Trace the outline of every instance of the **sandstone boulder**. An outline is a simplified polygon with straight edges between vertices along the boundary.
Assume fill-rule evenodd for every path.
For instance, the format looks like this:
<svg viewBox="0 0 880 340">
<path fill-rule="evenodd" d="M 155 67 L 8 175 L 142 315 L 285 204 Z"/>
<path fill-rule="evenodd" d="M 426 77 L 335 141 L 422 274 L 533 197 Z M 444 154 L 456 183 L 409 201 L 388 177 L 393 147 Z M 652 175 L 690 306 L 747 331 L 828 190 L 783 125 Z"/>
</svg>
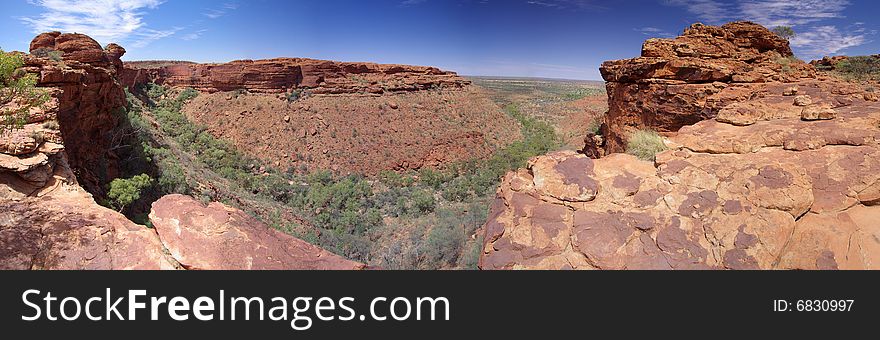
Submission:
<svg viewBox="0 0 880 340">
<path fill-rule="evenodd" d="M 685 30 L 681 36 L 673 39 L 649 39 L 643 45 L 642 56 L 634 59 L 609 61 L 602 64 L 600 71 L 605 80 L 609 99 L 609 109 L 602 128 L 604 139 L 604 153 L 623 152 L 627 138 L 634 130 L 648 128 L 663 133 L 673 133 L 682 127 L 715 117 L 728 105 L 750 99 L 765 93 L 765 83 L 795 81 L 816 76 L 813 67 L 793 58 L 788 42 L 760 25 L 748 22 L 734 22 L 719 27 L 695 24 Z M 742 117 L 743 112 L 729 112 Z"/>
</svg>

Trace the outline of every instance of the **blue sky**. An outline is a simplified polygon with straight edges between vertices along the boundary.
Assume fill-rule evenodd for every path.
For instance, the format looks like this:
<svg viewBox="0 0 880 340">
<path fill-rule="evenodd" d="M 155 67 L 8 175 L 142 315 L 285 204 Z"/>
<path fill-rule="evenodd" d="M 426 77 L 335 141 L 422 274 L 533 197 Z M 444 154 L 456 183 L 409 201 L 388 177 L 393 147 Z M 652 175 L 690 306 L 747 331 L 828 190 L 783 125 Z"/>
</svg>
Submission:
<svg viewBox="0 0 880 340">
<path fill-rule="evenodd" d="M 468 75 L 527 76 L 599 80 L 598 66 L 603 60 L 636 57 L 645 38 L 675 36 L 693 21 L 716 24 L 739 19 L 751 20 L 770 26 L 791 24 L 799 34 L 792 42 L 798 56 L 807 60 L 830 54 L 880 54 L 878 39 L 880 1 L 818 0 L 637 0 L 625 1 L 549 0 L 226 0 L 214 1 L 180 0 L 2 0 L 0 12 L 7 20 L 0 20 L 0 47 L 6 50 L 25 50 L 35 33 L 52 30 L 89 34 L 103 44 L 117 41 L 129 51 L 124 60 L 168 59 L 210 62 L 278 57 L 303 57 L 347 61 L 364 61 L 436 66 Z"/>
</svg>

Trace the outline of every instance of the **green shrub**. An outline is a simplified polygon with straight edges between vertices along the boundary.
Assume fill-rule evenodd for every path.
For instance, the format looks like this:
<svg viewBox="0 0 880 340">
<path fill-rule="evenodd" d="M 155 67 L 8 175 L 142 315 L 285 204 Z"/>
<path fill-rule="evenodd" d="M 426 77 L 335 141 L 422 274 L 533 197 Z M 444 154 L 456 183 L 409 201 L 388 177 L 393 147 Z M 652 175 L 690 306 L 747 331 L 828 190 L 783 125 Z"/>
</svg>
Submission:
<svg viewBox="0 0 880 340">
<path fill-rule="evenodd" d="M 413 210 L 417 213 L 424 214 L 429 213 L 434 211 L 436 207 L 436 201 L 432 193 L 424 190 L 418 190 L 413 193 L 411 197 L 412 206 Z"/>
<path fill-rule="evenodd" d="M 178 96 L 176 100 L 179 102 L 186 102 L 197 97 L 199 93 L 195 89 L 191 88 L 185 88 Z"/>
<path fill-rule="evenodd" d="M 793 72 L 792 64 L 802 62 L 797 58 L 793 56 L 789 56 L 787 57 L 780 57 L 776 59 L 776 63 L 781 66 L 781 71 L 785 74 L 789 74 Z"/>
<path fill-rule="evenodd" d="M 149 83 L 145 85 L 145 92 L 147 96 L 151 99 L 155 101 L 160 99 L 164 96 L 165 92 L 165 87 L 161 86 L 154 83 Z"/>
<path fill-rule="evenodd" d="M 43 47 L 45 48 L 39 48 L 35 50 L 30 54 L 41 58 L 45 58 L 49 59 L 53 61 L 59 62 L 63 60 L 63 52 Z"/>
<path fill-rule="evenodd" d="M 0 134 L 9 129 L 18 129 L 24 125 L 31 109 L 43 106 L 49 99 L 49 93 L 42 89 L 36 88 L 37 78 L 36 74 L 25 74 L 20 68 L 25 64 L 21 55 L 0 50 L 0 117 Z"/>
<path fill-rule="evenodd" d="M 291 90 L 291 92 L 287 94 L 286 99 L 289 102 L 294 102 L 300 99 L 304 96 L 304 94 L 303 90 L 299 89 L 294 89 L 296 90 Z"/>
<path fill-rule="evenodd" d="M 419 181 L 426 186 L 435 190 L 439 190 L 445 183 L 452 179 L 453 174 L 449 171 L 444 172 L 428 168 L 423 169 L 419 170 Z"/>
<path fill-rule="evenodd" d="M 650 130 L 639 130 L 631 135 L 627 143 L 627 153 L 635 156 L 643 160 L 650 161 L 654 161 L 657 153 L 667 150 L 667 148 L 661 136 L 654 131 Z"/>
<path fill-rule="evenodd" d="M 787 40 L 790 40 L 796 36 L 796 34 L 792 27 L 788 26 L 777 26 L 773 28 L 772 27 L 771 31 L 780 37 Z"/>
<path fill-rule="evenodd" d="M 152 186 L 153 180 L 151 177 L 145 174 L 141 174 L 128 179 L 124 179 L 118 178 L 113 180 L 110 184 L 110 189 L 108 193 L 108 197 L 112 206 L 121 212 L 132 203 L 140 199 L 142 191 L 148 187 Z"/>
<path fill-rule="evenodd" d="M 880 57 L 872 56 L 854 56 L 841 61 L 835 66 L 835 70 L 845 76 L 861 80 L 865 80 L 873 78 L 880 78 Z"/>
</svg>

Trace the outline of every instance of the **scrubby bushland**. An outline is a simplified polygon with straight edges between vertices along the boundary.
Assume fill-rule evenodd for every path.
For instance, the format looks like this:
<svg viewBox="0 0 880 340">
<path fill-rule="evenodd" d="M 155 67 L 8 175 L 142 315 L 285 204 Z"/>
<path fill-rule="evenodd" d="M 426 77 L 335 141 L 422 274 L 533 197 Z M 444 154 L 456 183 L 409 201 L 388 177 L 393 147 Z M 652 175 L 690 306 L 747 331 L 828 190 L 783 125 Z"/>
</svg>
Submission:
<svg viewBox="0 0 880 340">
<path fill-rule="evenodd" d="M 507 106 L 506 111 L 521 123 L 523 139 L 498 150 L 488 159 L 459 163 L 442 170 L 426 169 L 402 173 L 386 171 L 371 180 L 358 175 L 339 176 L 328 171 L 311 172 L 281 171 L 239 152 L 231 145 L 215 138 L 204 128 L 193 123 L 181 112 L 181 106 L 199 94 L 192 90 L 169 90 L 153 83 L 128 94 L 130 105 L 124 116 L 129 134 L 137 137 L 122 144 L 130 145 L 126 176 L 144 173 L 156 179 L 154 184 L 129 206 L 149 207 L 149 203 L 167 193 L 181 193 L 199 197 L 204 201 L 222 201 L 252 213 L 274 227 L 346 257 L 391 269 L 475 269 L 480 252 L 481 241 L 474 233 L 485 222 L 488 208 L 501 177 L 507 172 L 524 166 L 529 158 L 549 152 L 560 145 L 551 125 L 520 113 L 516 106 Z M 129 215 L 138 216 L 138 209 L 126 209 Z"/>
<path fill-rule="evenodd" d="M 659 153 L 668 149 L 665 144 L 662 137 L 654 131 L 650 130 L 640 130 L 633 133 L 628 140 L 626 152 L 643 160 L 650 161 L 654 161 L 657 153 Z"/>
<path fill-rule="evenodd" d="M 782 73 L 787 74 L 789 74 L 793 72 L 793 68 L 791 66 L 792 64 L 802 62 L 802 61 L 797 58 L 793 56 L 790 56 L 786 57 L 779 57 L 776 61 L 776 63 L 780 65 Z"/>
<path fill-rule="evenodd" d="M 857 80 L 861 80 L 880 79 L 880 56 L 854 56 L 841 61 L 835 66 L 835 71 L 839 74 L 846 78 Z"/>
<path fill-rule="evenodd" d="M 29 111 L 33 108 L 43 106 L 49 99 L 49 95 L 45 90 L 36 88 L 37 78 L 36 74 L 25 74 L 21 68 L 25 63 L 21 55 L 0 50 L 0 134 L 9 129 L 21 128 L 25 124 Z"/>
</svg>

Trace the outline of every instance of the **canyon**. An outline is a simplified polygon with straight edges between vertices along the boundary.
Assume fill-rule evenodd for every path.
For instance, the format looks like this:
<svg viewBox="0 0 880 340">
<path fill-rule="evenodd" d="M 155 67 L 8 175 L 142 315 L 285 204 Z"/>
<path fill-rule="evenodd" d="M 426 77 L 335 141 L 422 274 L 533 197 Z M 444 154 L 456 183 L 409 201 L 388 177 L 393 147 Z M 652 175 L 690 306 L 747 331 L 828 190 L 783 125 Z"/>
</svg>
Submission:
<svg viewBox="0 0 880 340">
<path fill-rule="evenodd" d="M 28 113 L 24 126 L 5 133 L 0 145 L 0 269 L 345 269 L 363 269 L 365 265 L 348 260 L 273 229 L 238 210 L 219 203 L 204 205 L 187 197 L 169 196 L 154 203 L 152 216 L 157 228 L 149 228 L 133 223 L 120 213 L 96 204 L 95 196 L 104 196 L 106 185 L 119 171 L 113 146 L 117 142 L 120 112 L 127 105 L 124 90 L 116 77 L 122 69 L 121 57 L 126 51 L 113 43 L 102 49 L 96 41 L 85 35 L 53 32 L 39 35 L 31 44 L 32 51 L 60 51 L 60 60 L 23 54 L 25 72 L 38 75 L 38 85 L 52 96 L 49 103 Z M 204 239 L 207 230 L 220 238 Z"/>
<path fill-rule="evenodd" d="M 452 163 L 487 157 L 495 150 L 521 137 L 516 122 L 491 101 L 484 91 L 454 73 L 431 67 L 338 62 L 297 58 L 283 58 L 264 60 L 243 60 L 220 64 L 207 64 L 160 62 L 127 62 L 119 79 L 124 86 L 132 88 L 152 83 L 172 88 L 193 88 L 203 93 L 184 107 L 184 112 L 195 122 L 208 128 L 211 135 L 230 141 L 239 149 L 281 169 L 328 169 L 334 172 L 374 175 L 386 170 L 398 171 L 427 168 L 441 168 Z"/>
<path fill-rule="evenodd" d="M 600 97 L 553 93 L 557 101 L 540 99 L 518 108 L 519 89 L 500 94 L 486 85 L 512 86 L 495 79 L 472 80 L 432 67 L 284 58 L 209 64 L 174 61 L 122 62 L 125 49 L 113 43 L 103 47 L 85 34 L 43 33 L 33 39 L 29 54 L 20 53 L 23 73 L 36 75 L 38 88 L 50 95 L 49 103 L 28 112 L 23 127 L 3 133 L 0 144 L 0 269 L 313 269 L 356 270 L 376 267 L 454 269 L 471 260 L 482 269 L 880 269 L 880 102 L 871 85 L 843 80 L 827 72 L 844 58 L 829 58 L 808 64 L 795 58 L 787 41 L 754 22 L 735 22 L 719 26 L 693 24 L 676 38 L 646 40 L 638 58 L 605 62 L 600 68 L 607 95 L 607 107 Z M 159 150 L 185 167 L 179 177 L 188 189 L 169 189 L 129 210 L 107 208 L 112 180 L 132 175 L 131 158 L 157 163 Z M 647 161 L 626 153 L 633 133 L 658 131 L 664 150 Z M 170 122 L 186 137 L 163 135 Z M 133 153 L 134 144 L 152 152 L 146 156 Z M 135 133 L 149 135 L 145 140 L 130 140 Z M 144 173 L 163 180 L 155 168 Z"/>
<path fill-rule="evenodd" d="M 608 86 L 609 110 L 599 135 L 587 135 L 584 154 L 563 150 L 530 160 L 528 167 L 505 176 L 486 224 L 481 269 L 880 269 L 880 163 L 880 104 L 870 87 L 818 74 L 811 65 L 792 58 L 788 42 L 755 23 L 737 22 L 718 27 L 695 24 L 677 38 L 647 40 L 640 58 L 605 62 L 601 69 Z M 624 153 L 629 133 L 647 128 L 662 132 L 667 150 L 656 155 L 656 161 L 645 161 Z"/>
</svg>

